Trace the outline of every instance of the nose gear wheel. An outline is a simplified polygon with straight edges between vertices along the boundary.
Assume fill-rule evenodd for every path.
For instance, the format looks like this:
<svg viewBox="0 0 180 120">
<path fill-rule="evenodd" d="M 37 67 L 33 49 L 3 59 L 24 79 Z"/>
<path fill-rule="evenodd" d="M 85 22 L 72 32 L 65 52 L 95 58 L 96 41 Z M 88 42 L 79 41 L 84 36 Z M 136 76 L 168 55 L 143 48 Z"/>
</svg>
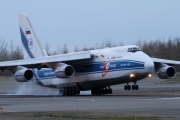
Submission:
<svg viewBox="0 0 180 120">
<path fill-rule="evenodd" d="M 139 86 L 137 85 L 132 85 L 132 88 L 131 85 L 125 85 L 124 88 L 124 90 L 132 90 L 130 89 L 135 90 L 139 90 Z"/>
</svg>

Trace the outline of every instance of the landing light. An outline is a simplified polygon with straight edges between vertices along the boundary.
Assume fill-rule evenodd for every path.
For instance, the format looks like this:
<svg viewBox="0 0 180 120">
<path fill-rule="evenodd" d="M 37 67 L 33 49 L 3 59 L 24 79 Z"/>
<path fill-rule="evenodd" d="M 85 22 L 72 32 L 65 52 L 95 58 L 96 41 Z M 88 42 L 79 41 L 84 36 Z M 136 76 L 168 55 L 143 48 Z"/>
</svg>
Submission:
<svg viewBox="0 0 180 120">
<path fill-rule="evenodd" d="M 152 74 L 149 74 L 148 77 L 152 77 Z"/>
<path fill-rule="evenodd" d="M 130 78 L 132 78 L 136 76 L 134 74 L 130 74 Z"/>
</svg>

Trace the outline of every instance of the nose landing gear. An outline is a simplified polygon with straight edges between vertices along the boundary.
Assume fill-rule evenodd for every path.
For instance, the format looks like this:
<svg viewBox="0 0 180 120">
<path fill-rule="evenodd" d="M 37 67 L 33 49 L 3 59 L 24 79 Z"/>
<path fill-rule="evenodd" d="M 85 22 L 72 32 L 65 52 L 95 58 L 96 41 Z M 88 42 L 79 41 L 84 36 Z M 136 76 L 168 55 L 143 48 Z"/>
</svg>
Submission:
<svg viewBox="0 0 180 120">
<path fill-rule="evenodd" d="M 124 90 L 131 90 L 131 86 L 129 85 L 125 85 L 124 88 Z"/>
<path fill-rule="evenodd" d="M 133 86 L 132 84 L 132 87 L 131 86 L 130 84 L 129 86 L 127 82 L 127 85 L 124 86 L 124 90 L 131 90 L 131 89 L 132 88 L 133 91 L 134 90 L 139 90 L 139 86 L 135 84 L 137 83 L 135 82 Z"/>
<path fill-rule="evenodd" d="M 138 90 L 139 88 L 139 86 L 137 85 L 132 85 L 132 90 Z"/>
</svg>

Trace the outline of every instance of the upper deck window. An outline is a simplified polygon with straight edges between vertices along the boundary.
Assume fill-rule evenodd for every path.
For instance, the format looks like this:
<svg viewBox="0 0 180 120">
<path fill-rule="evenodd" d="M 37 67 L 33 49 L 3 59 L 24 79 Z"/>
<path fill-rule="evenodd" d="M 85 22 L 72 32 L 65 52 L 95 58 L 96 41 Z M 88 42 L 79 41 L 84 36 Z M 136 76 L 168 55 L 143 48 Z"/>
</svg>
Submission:
<svg viewBox="0 0 180 120">
<path fill-rule="evenodd" d="M 135 52 L 140 51 L 142 50 L 138 47 L 131 47 L 133 48 L 128 48 L 128 52 Z"/>
</svg>

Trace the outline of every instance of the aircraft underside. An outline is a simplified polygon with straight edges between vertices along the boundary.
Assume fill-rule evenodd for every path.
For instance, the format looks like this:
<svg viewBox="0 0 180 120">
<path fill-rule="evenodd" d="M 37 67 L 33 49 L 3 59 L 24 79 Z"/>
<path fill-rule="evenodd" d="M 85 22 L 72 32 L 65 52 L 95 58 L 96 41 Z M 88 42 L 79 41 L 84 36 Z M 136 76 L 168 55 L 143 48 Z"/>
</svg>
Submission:
<svg viewBox="0 0 180 120">
<path fill-rule="evenodd" d="M 79 95 L 81 90 L 82 91 L 91 90 L 91 94 L 94 95 L 103 95 L 112 94 L 112 90 L 113 91 L 110 86 L 113 85 L 122 84 L 126 83 L 128 84 L 124 86 L 124 90 L 138 90 L 139 88 L 140 87 L 136 84 L 138 80 L 140 80 L 145 78 L 149 75 L 147 74 L 143 74 L 136 77 L 132 78 L 128 77 L 130 76 L 115 78 L 111 79 L 97 80 L 90 80 L 82 82 L 78 82 L 64 83 L 56 85 L 57 86 L 51 85 L 51 86 L 49 85 L 45 87 L 55 87 L 59 89 L 60 90 L 59 93 L 65 95 L 63 96 L 74 95 Z M 129 83 L 132 82 L 135 84 L 131 86 L 130 87 Z"/>
</svg>

